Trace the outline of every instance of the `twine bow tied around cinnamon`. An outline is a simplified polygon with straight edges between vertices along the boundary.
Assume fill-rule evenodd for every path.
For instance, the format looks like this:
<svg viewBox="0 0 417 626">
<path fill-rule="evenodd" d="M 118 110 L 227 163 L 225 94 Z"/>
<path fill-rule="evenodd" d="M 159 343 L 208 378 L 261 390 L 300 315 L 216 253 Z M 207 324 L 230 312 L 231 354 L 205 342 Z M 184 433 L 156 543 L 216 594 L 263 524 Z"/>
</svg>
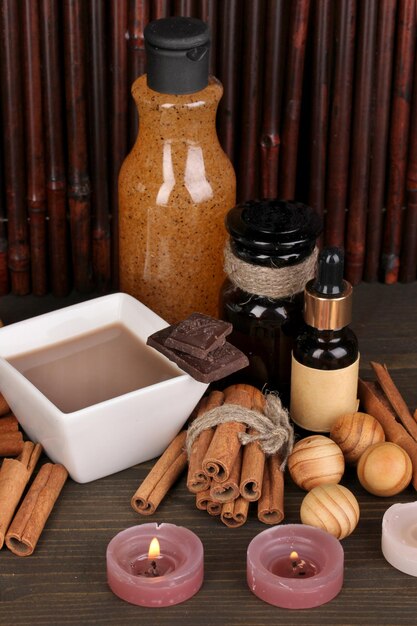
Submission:
<svg viewBox="0 0 417 626">
<path fill-rule="evenodd" d="M 278 452 L 281 460 L 281 471 L 285 468 L 287 459 L 292 450 L 294 439 L 294 432 L 289 420 L 289 413 L 282 405 L 280 398 L 272 392 L 266 396 L 265 408 L 263 413 L 234 404 L 225 404 L 210 410 L 194 420 L 188 429 L 186 443 L 187 454 L 190 456 L 193 443 L 203 430 L 228 422 L 237 422 L 244 423 L 257 432 L 255 434 L 239 433 L 241 444 L 245 445 L 253 441 L 258 441 L 261 448 L 267 456 Z"/>
</svg>

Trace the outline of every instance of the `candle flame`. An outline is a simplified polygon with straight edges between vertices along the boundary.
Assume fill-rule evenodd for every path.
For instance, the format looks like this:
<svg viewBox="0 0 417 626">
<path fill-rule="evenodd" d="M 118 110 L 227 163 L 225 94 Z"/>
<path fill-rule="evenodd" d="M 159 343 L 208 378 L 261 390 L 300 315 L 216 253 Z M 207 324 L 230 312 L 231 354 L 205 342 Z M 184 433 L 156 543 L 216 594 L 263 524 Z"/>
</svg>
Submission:
<svg viewBox="0 0 417 626">
<path fill-rule="evenodd" d="M 290 560 L 293 561 L 297 561 L 299 559 L 299 555 L 298 554 L 296 551 L 292 551 L 290 555 Z"/>
<path fill-rule="evenodd" d="M 151 559 L 155 559 L 159 557 L 160 555 L 160 545 L 158 539 L 155 537 L 151 540 L 148 553 L 148 558 Z"/>
</svg>

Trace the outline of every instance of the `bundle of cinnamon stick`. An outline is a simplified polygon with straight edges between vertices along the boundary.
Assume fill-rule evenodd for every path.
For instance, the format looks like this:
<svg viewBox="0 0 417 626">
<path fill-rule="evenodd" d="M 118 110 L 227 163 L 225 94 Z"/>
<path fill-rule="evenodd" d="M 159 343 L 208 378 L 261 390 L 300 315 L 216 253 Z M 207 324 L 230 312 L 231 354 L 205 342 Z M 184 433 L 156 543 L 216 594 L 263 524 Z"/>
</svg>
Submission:
<svg viewBox="0 0 417 626">
<path fill-rule="evenodd" d="M 228 421 L 211 428 L 204 428 L 192 444 L 189 459 L 187 478 L 187 487 L 195 496 L 196 506 L 214 516 L 220 516 L 221 521 L 228 527 L 238 527 L 246 522 L 250 502 L 257 502 L 259 520 L 268 524 L 276 524 L 283 520 L 284 514 L 283 502 L 284 484 L 281 460 L 276 453 L 266 457 L 258 441 L 252 441 L 243 446 L 239 435 L 249 430 L 243 421 Z M 187 456 L 184 447 L 187 433 L 183 430 L 167 448 L 133 496 L 131 502 L 133 509 L 139 513 L 149 515 L 153 513 L 169 489 L 185 468 L 187 464 Z M 262 413 L 265 405 L 265 398 L 260 391 L 249 385 L 238 384 L 228 387 L 224 392 L 213 391 L 199 403 L 195 415 L 197 420 L 213 409 L 228 405 L 256 411 Z M 248 434 L 255 434 L 250 428 Z"/>
<path fill-rule="evenodd" d="M 207 510 L 211 515 L 219 515 L 222 522 L 229 527 L 238 527 L 245 523 L 251 502 L 258 502 L 258 517 L 262 522 L 270 524 L 279 523 L 284 517 L 283 502 L 284 484 L 280 460 L 276 454 L 267 458 L 258 441 L 253 441 L 242 447 L 239 435 L 247 430 L 245 423 L 232 421 L 220 424 L 213 428 L 204 430 L 193 443 L 190 454 L 187 481 L 188 490 L 196 495 L 196 504 L 198 508 Z M 197 418 L 207 413 L 212 409 L 229 404 L 258 411 L 262 413 L 265 405 L 265 398 L 259 390 L 249 385 L 239 384 L 228 387 L 224 392 L 214 391 L 200 402 Z M 252 429 L 249 434 L 254 434 Z"/>
<path fill-rule="evenodd" d="M 377 378 L 377 382 L 364 381 L 360 379 L 358 390 L 360 400 L 365 411 L 375 417 L 380 423 L 385 433 L 386 439 L 402 447 L 409 455 L 413 465 L 412 484 L 417 491 L 417 411 L 412 415 L 393 380 L 386 365 L 375 362 L 370 362 Z"/>
</svg>

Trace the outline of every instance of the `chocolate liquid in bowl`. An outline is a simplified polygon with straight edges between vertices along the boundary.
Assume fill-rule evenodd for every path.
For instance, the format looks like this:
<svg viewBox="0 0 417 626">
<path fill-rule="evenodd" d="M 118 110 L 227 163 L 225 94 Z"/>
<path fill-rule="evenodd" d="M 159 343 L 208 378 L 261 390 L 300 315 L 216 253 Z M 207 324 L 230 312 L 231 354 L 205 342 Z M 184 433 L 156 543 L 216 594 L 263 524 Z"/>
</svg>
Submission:
<svg viewBox="0 0 417 626">
<path fill-rule="evenodd" d="M 179 371 L 132 333 L 122 324 L 116 323 L 82 335 L 76 338 L 60 342 L 39 350 L 28 352 L 8 359 L 9 363 L 20 372 L 63 412 L 69 413 L 141 388 L 178 376 Z"/>
</svg>

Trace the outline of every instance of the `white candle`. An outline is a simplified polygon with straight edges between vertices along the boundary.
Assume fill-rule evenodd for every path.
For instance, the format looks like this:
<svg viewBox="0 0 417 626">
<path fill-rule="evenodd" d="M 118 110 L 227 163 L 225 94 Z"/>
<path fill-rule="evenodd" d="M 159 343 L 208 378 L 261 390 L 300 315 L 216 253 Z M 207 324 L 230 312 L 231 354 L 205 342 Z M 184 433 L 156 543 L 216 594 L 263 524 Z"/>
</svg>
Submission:
<svg viewBox="0 0 417 626">
<path fill-rule="evenodd" d="M 397 569 L 407 574 L 417 577 L 417 501 L 410 503 L 393 504 L 384 514 L 382 525 L 382 551 L 386 560 Z"/>
</svg>

